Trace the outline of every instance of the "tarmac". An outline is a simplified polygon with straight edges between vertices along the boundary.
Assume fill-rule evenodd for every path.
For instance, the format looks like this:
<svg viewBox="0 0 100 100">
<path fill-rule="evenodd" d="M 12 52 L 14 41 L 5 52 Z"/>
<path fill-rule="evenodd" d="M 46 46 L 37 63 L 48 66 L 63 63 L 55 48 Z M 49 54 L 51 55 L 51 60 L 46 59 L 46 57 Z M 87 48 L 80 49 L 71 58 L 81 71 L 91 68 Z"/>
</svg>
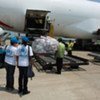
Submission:
<svg viewBox="0 0 100 100">
<path fill-rule="evenodd" d="M 35 77 L 31 80 L 30 78 L 29 81 L 28 86 L 31 93 L 26 95 L 20 95 L 17 93 L 18 85 L 18 70 L 16 67 L 15 74 L 15 85 L 14 83 L 15 90 L 11 92 L 5 90 L 5 78 L 6 72 L 4 68 L 2 69 L 0 69 L 0 100 L 100 100 L 100 64 L 98 63 L 92 63 L 93 57 L 89 56 L 88 55 L 89 52 L 83 51 L 74 51 L 73 54 L 78 56 L 81 57 L 88 59 L 90 61 L 89 64 L 90 65 L 85 65 L 79 66 L 80 68 L 80 70 L 67 71 L 63 71 L 61 75 L 59 75 L 52 73 L 38 72 L 34 66 L 33 68 L 35 73 Z"/>
</svg>

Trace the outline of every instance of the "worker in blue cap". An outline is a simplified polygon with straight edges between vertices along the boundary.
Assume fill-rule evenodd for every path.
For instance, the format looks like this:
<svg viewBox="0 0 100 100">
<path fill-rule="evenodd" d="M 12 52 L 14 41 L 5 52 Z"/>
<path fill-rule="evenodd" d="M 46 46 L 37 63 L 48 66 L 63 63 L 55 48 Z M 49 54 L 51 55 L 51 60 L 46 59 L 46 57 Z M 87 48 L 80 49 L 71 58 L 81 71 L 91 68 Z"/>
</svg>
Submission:
<svg viewBox="0 0 100 100">
<path fill-rule="evenodd" d="M 28 68 L 30 64 L 31 58 L 33 56 L 32 47 L 28 45 L 29 39 L 25 36 L 23 36 L 22 39 L 22 43 L 18 48 L 18 63 L 19 73 L 18 86 L 19 86 L 18 89 L 18 93 L 27 94 L 31 92 L 29 91 L 28 90 L 28 86 L 27 88 L 28 82 L 28 78 L 27 74 L 28 72 Z"/>
<path fill-rule="evenodd" d="M 10 91 L 14 90 L 14 75 L 16 63 L 16 57 L 17 51 L 18 41 L 16 37 L 12 37 L 10 40 L 10 45 L 7 46 L 6 49 L 5 61 L 6 75 L 6 89 L 8 90 L 12 90 Z"/>
<path fill-rule="evenodd" d="M 16 37 L 12 37 L 10 40 L 11 44 L 18 44 L 19 42 L 17 38 Z"/>
<path fill-rule="evenodd" d="M 29 43 L 29 38 L 25 36 L 23 36 L 22 39 L 22 41 L 27 43 L 28 41 Z"/>
</svg>

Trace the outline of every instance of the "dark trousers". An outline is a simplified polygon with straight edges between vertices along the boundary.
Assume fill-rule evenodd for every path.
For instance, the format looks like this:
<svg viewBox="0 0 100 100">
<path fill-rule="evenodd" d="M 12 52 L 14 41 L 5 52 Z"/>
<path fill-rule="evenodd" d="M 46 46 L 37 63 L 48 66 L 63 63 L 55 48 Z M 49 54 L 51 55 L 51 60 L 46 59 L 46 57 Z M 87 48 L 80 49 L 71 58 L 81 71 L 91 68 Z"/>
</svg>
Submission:
<svg viewBox="0 0 100 100">
<path fill-rule="evenodd" d="M 72 54 L 72 50 L 69 50 L 68 53 L 69 56 L 73 55 Z"/>
<path fill-rule="evenodd" d="M 61 70 L 63 66 L 63 58 L 57 58 L 56 61 L 57 69 L 57 73 L 61 74 Z"/>
<path fill-rule="evenodd" d="M 13 90 L 14 86 L 14 78 L 15 66 L 11 65 L 7 63 L 5 63 L 6 73 L 6 87 L 8 88 L 12 88 Z"/>
<path fill-rule="evenodd" d="M 19 66 L 19 82 L 18 80 L 19 87 L 19 91 L 23 91 L 21 90 L 26 91 L 27 91 L 28 87 L 27 89 L 28 80 L 28 76 L 27 75 L 28 71 L 28 67 L 25 67 Z"/>
</svg>

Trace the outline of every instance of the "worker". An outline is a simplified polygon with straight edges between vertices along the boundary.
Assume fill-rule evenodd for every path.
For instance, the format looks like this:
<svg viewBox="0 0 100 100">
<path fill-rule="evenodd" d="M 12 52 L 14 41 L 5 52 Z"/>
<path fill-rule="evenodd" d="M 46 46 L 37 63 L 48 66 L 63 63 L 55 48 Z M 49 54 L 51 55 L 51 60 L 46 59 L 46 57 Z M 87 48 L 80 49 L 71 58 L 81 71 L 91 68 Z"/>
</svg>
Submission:
<svg viewBox="0 0 100 100">
<path fill-rule="evenodd" d="M 65 45 L 63 43 L 62 38 L 59 38 L 58 41 L 59 42 L 56 53 L 56 58 L 57 72 L 55 73 L 60 74 L 61 74 L 61 70 L 63 66 L 63 61 L 65 50 Z"/>
<path fill-rule="evenodd" d="M 19 45 L 17 54 L 18 58 L 18 62 L 19 74 L 18 85 L 19 85 L 18 89 L 18 93 L 22 93 L 23 95 L 28 94 L 31 92 L 29 91 L 28 90 L 28 86 L 27 88 L 28 82 L 28 74 L 27 76 L 28 71 L 28 67 L 31 62 L 30 63 L 31 59 L 32 55 L 33 57 L 32 47 L 28 45 L 29 39 L 25 36 L 23 36 L 22 39 L 22 45 Z"/>
<path fill-rule="evenodd" d="M 12 37 L 10 41 L 11 44 L 6 47 L 5 61 L 6 77 L 6 89 L 11 91 L 14 90 L 14 75 L 16 63 L 16 57 L 17 51 L 18 41 L 16 37 Z"/>
<path fill-rule="evenodd" d="M 73 47 L 74 45 L 74 41 L 73 43 L 70 39 L 69 42 L 67 44 L 67 51 L 69 56 L 73 55 L 72 54 Z"/>
<path fill-rule="evenodd" d="M 0 36 L 0 68 L 2 68 L 3 67 L 4 59 L 1 58 L 5 58 L 3 56 L 4 50 L 2 44 L 2 40 Z"/>
<path fill-rule="evenodd" d="M 2 38 L 0 36 L 0 54 L 1 52 L 2 47 L 3 49 L 2 42 Z"/>
<path fill-rule="evenodd" d="M 52 33 L 53 29 L 53 26 L 50 22 L 50 18 L 51 17 L 47 16 L 46 21 L 46 29 L 48 29 L 47 33 L 48 31 L 49 33 L 48 32 L 49 36 L 54 37 L 52 35 L 53 31 Z"/>
</svg>

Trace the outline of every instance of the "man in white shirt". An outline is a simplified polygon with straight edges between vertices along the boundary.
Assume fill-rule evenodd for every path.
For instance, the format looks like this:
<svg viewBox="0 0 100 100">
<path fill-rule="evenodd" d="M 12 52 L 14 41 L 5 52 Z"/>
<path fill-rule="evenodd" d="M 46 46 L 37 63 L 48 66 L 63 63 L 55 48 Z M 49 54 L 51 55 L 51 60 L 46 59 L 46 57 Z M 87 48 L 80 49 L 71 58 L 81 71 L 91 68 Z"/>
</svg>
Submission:
<svg viewBox="0 0 100 100">
<path fill-rule="evenodd" d="M 19 75 L 19 79 L 18 83 L 19 85 L 19 89 L 18 93 L 20 93 L 27 94 L 31 92 L 29 91 L 28 90 L 28 86 L 27 88 L 28 80 L 28 76 L 27 75 L 28 71 L 28 67 L 30 63 L 30 58 L 33 56 L 32 47 L 26 44 L 30 41 L 29 40 L 28 38 L 24 36 L 23 38 L 22 36 L 22 46 L 21 44 L 18 48 L 17 56 L 18 54 L 18 61 Z"/>
<path fill-rule="evenodd" d="M 9 90 L 13 90 L 14 88 L 14 75 L 16 63 L 16 55 L 17 51 L 18 41 L 16 37 L 12 37 L 10 41 L 11 43 L 11 45 L 8 45 L 6 48 L 5 62 L 6 74 L 6 89 Z"/>
</svg>

